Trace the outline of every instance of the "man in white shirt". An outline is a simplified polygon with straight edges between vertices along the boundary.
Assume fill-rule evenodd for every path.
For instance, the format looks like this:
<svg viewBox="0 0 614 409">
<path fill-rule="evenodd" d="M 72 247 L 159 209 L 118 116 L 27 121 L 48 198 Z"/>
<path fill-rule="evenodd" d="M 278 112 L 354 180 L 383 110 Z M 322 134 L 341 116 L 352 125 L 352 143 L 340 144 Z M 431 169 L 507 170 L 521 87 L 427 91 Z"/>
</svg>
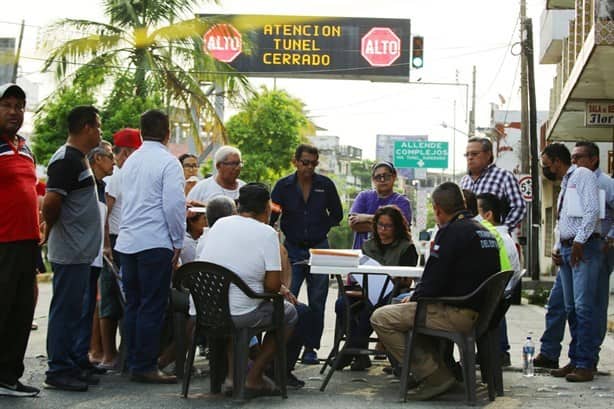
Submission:
<svg viewBox="0 0 614 409">
<path fill-rule="evenodd" d="M 183 243 L 186 226 L 186 203 L 184 193 L 185 180 L 180 163 L 166 148 L 170 137 L 169 117 L 159 110 L 150 110 L 141 115 L 140 127 L 144 142 L 142 146 L 127 159 L 122 170 L 122 208 L 119 234 L 115 248 L 120 254 L 126 303 L 124 331 L 128 344 L 127 364 L 132 373 L 131 379 L 138 382 L 159 383 L 176 383 L 176 377 L 164 375 L 157 368 L 157 357 L 159 350 L 159 339 L 170 288 L 171 273 L 178 260 Z"/>
<path fill-rule="evenodd" d="M 216 174 L 197 183 L 187 196 L 188 201 L 195 201 L 206 204 L 212 198 L 219 195 L 225 196 L 235 200 L 239 197 L 239 189 L 246 183 L 238 178 L 243 164 L 241 157 L 241 153 L 237 148 L 230 146 L 222 146 L 216 152 L 214 158 L 214 163 L 217 170 Z"/>
<path fill-rule="evenodd" d="M 267 224 L 271 213 L 270 194 L 264 185 L 257 183 L 250 183 L 240 189 L 238 215 L 220 218 L 209 231 L 202 252 L 202 260 L 220 265 L 234 272 L 255 292 L 279 292 L 282 287 L 280 245 L 277 232 Z M 236 327 L 253 327 L 271 321 L 273 309 L 272 303 L 249 298 L 234 285 L 229 288 L 229 298 L 230 312 Z M 261 351 L 248 373 L 245 386 L 247 394 L 261 395 L 272 391 L 270 386 L 263 376 L 264 371 L 273 359 L 275 348 L 274 339 L 267 334 L 262 344 Z M 284 302 L 284 320 L 287 327 L 287 336 L 289 336 L 297 320 L 297 312 L 292 304 Z M 227 381 L 232 379 L 231 369 Z M 228 368 L 234 367 L 229 363 Z"/>
</svg>

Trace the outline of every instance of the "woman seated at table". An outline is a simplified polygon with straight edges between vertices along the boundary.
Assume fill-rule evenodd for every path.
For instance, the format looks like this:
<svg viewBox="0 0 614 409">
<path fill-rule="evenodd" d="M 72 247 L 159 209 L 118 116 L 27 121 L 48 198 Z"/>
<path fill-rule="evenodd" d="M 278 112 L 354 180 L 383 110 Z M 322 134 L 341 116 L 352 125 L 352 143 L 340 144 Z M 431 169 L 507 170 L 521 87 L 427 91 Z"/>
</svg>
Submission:
<svg viewBox="0 0 614 409">
<path fill-rule="evenodd" d="M 382 265 L 395 266 L 416 266 L 418 259 L 418 254 L 411 238 L 408 224 L 398 207 L 394 205 L 388 205 L 379 208 L 375 213 L 373 220 L 373 236 L 362 244 L 362 252 Z M 368 340 L 372 330 L 369 320 L 372 313 L 377 307 L 386 303 L 390 298 L 388 293 L 374 306 L 365 295 L 363 296 L 360 286 L 354 280 L 346 292 L 350 305 L 355 305 L 351 308 L 350 327 L 350 336 L 345 346 L 352 348 L 368 348 Z M 352 356 L 348 355 L 343 357 L 339 369 L 351 364 L 351 370 L 357 371 L 366 369 L 372 365 L 368 355 L 360 355 Z M 411 287 L 411 279 L 394 278 L 395 286 L 395 292 L 406 291 Z M 342 317 L 344 312 L 344 302 L 341 298 L 336 301 L 336 313 Z"/>
</svg>

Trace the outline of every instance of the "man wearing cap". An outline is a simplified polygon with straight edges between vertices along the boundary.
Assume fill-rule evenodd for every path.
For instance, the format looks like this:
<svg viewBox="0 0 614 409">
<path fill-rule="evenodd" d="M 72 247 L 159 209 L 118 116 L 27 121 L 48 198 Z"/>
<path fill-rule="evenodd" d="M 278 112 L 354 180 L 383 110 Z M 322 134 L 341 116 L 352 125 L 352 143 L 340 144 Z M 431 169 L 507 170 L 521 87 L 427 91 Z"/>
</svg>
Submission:
<svg viewBox="0 0 614 409">
<path fill-rule="evenodd" d="M 297 296 L 304 280 L 306 279 L 309 305 L 316 317 L 313 331 L 305 335 L 305 347 L 302 359 L 303 364 L 319 364 L 315 349 L 319 349 L 324 326 L 324 312 L 328 290 L 329 278 L 325 275 L 312 275 L 305 263 L 310 257 L 309 248 L 329 248 L 327 234 L 332 227 L 338 225 L 343 217 L 342 206 L 334 182 L 325 176 L 315 173 L 315 169 L 318 164 L 319 153 L 317 147 L 302 143 L 297 148 L 292 162 L 296 168 L 296 172 L 279 180 L 270 195 L 277 208 L 270 222 L 274 224 L 281 212 L 281 229 L 285 236 L 285 244 L 292 266 L 291 292 Z"/>
<path fill-rule="evenodd" d="M 40 240 L 36 183 L 35 159 L 24 138 L 17 134 L 23 123 L 26 99 L 24 91 L 16 84 L 5 84 L 0 87 L 0 198 L 2 209 L 0 213 L 0 396 L 37 396 L 39 389 L 25 385 L 19 381 L 24 371 L 23 361 L 29 337 L 34 311 L 34 290 L 36 263 L 38 259 L 38 241 Z"/>
<path fill-rule="evenodd" d="M 115 245 L 119 231 L 121 215 L 121 170 L 127 158 L 143 144 L 139 129 L 129 128 L 124 128 L 113 134 L 113 152 L 116 164 L 112 175 L 103 179 L 106 184 L 105 193 L 105 199 L 107 207 L 107 223 L 105 227 L 108 231 L 108 242 L 105 242 L 105 255 L 111 259 L 117 266 L 121 268 L 121 261 L 118 253 L 113 249 Z M 116 345 L 116 333 L 118 322 L 122 315 L 122 309 L 120 301 L 121 294 L 115 276 L 108 266 L 103 266 L 100 276 L 100 304 L 99 308 L 101 337 L 103 354 L 99 367 L 107 370 L 118 369 L 118 353 Z"/>
<path fill-rule="evenodd" d="M 372 169 L 372 178 L 375 189 L 363 191 L 359 193 L 354 202 L 350 211 L 349 222 L 350 228 L 355 232 L 353 246 L 354 249 L 361 249 L 363 242 L 368 239 L 372 232 L 373 216 L 375 212 L 379 207 L 389 205 L 396 205 L 401 211 L 410 226 L 412 218 L 411 206 L 407 197 L 398 193 L 393 191 L 397 176 L 397 172 L 393 164 L 387 161 L 383 161 L 375 164 Z"/>
<path fill-rule="evenodd" d="M 151 383 L 176 383 L 176 377 L 163 374 L 157 368 L 160 335 L 171 284 L 171 272 L 176 267 L 183 244 L 186 227 L 186 202 L 184 192 L 185 179 L 180 163 L 167 149 L 170 136 L 169 116 L 158 110 L 148 110 L 140 116 L 140 128 L 144 141 L 142 147 L 127 159 L 122 170 L 122 179 L 126 181 L 121 187 L 122 206 L 120 228 L 115 248 L 120 253 L 123 285 L 126 296 L 126 306 L 124 318 L 124 332 L 127 343 L 127 366 L 131 371 L 131 381 Z"/>
</svg>

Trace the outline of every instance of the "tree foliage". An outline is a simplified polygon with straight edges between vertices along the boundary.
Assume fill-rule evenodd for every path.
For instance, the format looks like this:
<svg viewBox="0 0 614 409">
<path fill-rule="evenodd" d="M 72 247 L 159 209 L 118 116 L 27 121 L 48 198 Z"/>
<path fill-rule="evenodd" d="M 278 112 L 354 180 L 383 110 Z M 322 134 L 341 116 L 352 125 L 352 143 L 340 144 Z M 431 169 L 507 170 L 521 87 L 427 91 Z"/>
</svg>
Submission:
<svg viewBox="0 0 614 409">
<path fill-rule="evenodd" d="M 120 129 L 127 127 L 136 128 L 140 128 L 140 115 L 144 112 L 150 109 L 160 109 L 163 105 L 163 97 L 162 93 L 150 84 L 145 84 L 148 90 L 144 96 L 135 95 L 133 90 L 134 84 L 134 80 L 133 75 L 128 74 L 118 78 L 115 83 L 112 92 L 105 101 L 102 111 L 101 117 L 104 139 L 111 140 L 113 134 Z"/>
<path fill-rule="evenodd" d="M 32 142 L 32 148 L 39 164 L 46 165 L 53 154 L 59 147 L 65 143 L 68 135 L 68 125 L 67 118 L 70 110 L 79 105 L 90 105 L 95 103 L 95 99 L 93 95 L 87 88 L 79 87 L 64 87 L 60 89 L 42 105 L 35 118 Z"/>
<path fill-rule="evenodd" d="M 244 103 L 240 112 L 235 115 L 227 122 L 226 127 L 230 142 L 240 149 L 245 164 L 240 177 L 245 180 L 261 182 L 272 185 L 277 179 L 292 171 L 291 160 L 298 145 L 306 140 L 304 136 L 304 130 L 310 123 L 304 111 L 304 103 L 282 90 L 268 90 L 264 88 L 258 93 Z"/>
<path fill-rule="evenodd" d="M 109 80 L 114 81 L 130 72 L 134 82 L 128 88 L 141 102 L 147 102 L 150 85 L 164 92 L 169 105 L 182 106 L 186 113 L 194 109 L 207 121 L 212 123 L 211 128 L 213 139 L 222 142 L 226 141 L 225 131 L 206 92 L 200 84 L 219 84 L 231 95 L 243 90 L 249 90 L 247 78 L 239 74 L 227 64 L 219 62 L 204 52 L 202 35 L 219 20 L 200 18 L 181 20 L 183 16 L 191 14 L 191 9 L 200 2 L 193 0 L 103 0 L 103 6 L 108 20 L 104 22 L 74 19 L 64 19 L 49 27 L 45 35 L 45 46 L 50 49 L 43 71 L 54 71 L 59 79 L 74 75 L 74 83 L 101 69 Z M 194 135 L 199 135 L 200 130 L 194 117 L 188 115 Z M 77 38 L 66 39 L 66 33 L 79 33 Z M 200 138 L 195 138 L 196 147 L 201 147 Z"/>
</svg>

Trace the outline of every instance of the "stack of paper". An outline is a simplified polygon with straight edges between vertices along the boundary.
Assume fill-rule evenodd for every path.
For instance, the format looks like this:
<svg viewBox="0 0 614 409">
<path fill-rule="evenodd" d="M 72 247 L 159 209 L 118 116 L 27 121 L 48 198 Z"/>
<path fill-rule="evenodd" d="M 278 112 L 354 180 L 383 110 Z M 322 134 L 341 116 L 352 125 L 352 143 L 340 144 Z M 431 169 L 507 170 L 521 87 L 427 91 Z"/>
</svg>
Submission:
<svg viewBox="0 0 614 409">
<path fill-rule="evenodd" d="M 310 265 L 315 266 L 324 266 L 347 267 L 357 267 L 358 265 L 361 254 L 361 250 L 344 250 L 322 249 L 310 249 Z"/>
</svg>

